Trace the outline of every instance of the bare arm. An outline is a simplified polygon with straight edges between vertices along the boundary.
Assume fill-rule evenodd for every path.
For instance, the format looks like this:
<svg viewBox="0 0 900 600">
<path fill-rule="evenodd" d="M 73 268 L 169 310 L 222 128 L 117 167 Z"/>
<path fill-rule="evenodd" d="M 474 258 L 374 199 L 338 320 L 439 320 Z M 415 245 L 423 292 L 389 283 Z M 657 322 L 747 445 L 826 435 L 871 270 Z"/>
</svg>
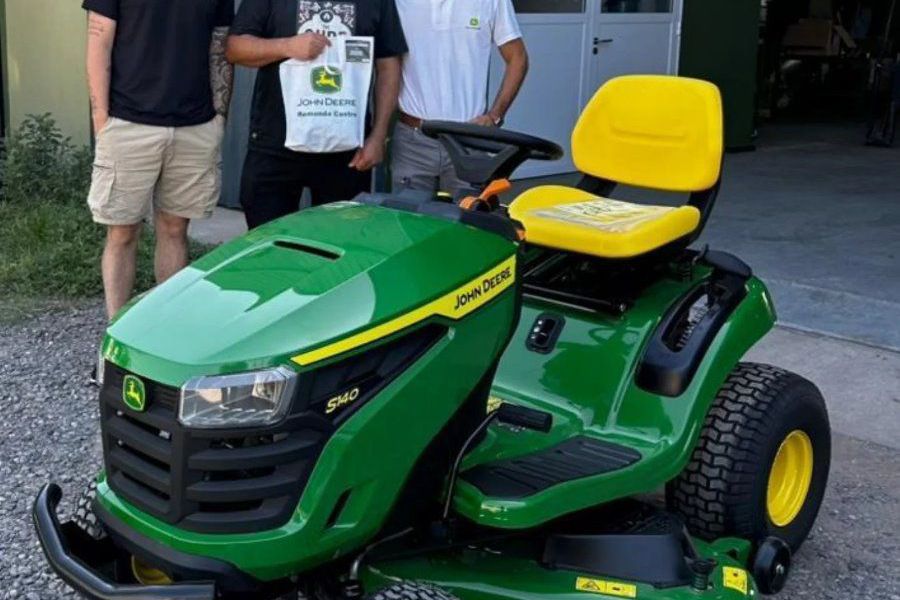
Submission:
<svg viewBox="0 0 900 600">
<path fill-rule="evenodd" d="M 486 115 L 479 117 L 474 121 L 486 125 L 492 126 L 497 122 L 502 121 L 519 92 L 526 76 L 528 69 L 528 57 L 525 45 L 521 38 L 509 42 L 499 47 L 500 53 L 506 65 L 503 79 L 499 90 L 492 106 Z"/>
<path fill-rule="evenodd" d="M 399 56 L 395 56 L 376 60 L 375 111 L 373 128 L 363 147 L 356 154 L 349 166 L 365 172 L 383 161 L 385 144 L 393 114 L 397 107 L 401 78 L 401 60 Z"/>
<path fill-rule="evenodd" d="M 401 60 L 399 56 L 385 58 L 376 60 L 375 112 L 373 129 L 370 135 L 386 139 L 393 114 L 397 108 L 401 79 Z"/>
<path fill-rule="evenodd" d="M 228 27 L 217 27 L 213 32 L 210 50 L 210 78 L 214 107 L 218 115 L 227 117 L 232 93 L 234 72 L 233 67 L 227 60 L 225 55 Z"/>
<path fill-rule="evenodd" d="M 87 74 L 93 127 L 95 135 L 102 130 L 109 118 L 109 102 L 111 71 L 111 59 L 117 24 L 116 21 L 95 12 L 88 11 L 88 33 L 86 57 Z"/>
<path fill-rule="evenodd" d="M 253 68 L 263 67 L 276 62 L 289 59 L 310 60 L 318 56 L 330 43 L 326 37 L 320 34 L 308 32 L 300 35 L 284 38 L 274 38 L 270 39 L 249 35 L 232 35 L 227 38 L 226 58 L 230 63 Z"/>
</svg>

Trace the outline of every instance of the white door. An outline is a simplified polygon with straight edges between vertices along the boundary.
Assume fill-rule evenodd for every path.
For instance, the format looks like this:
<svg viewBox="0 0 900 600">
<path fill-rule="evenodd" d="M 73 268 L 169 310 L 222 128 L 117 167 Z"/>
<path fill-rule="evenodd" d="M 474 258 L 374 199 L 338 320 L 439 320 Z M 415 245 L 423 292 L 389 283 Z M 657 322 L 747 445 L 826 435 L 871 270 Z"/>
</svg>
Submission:
<svg viewBox="0 0 900 600">
<path fill-rule="evenodd" d="M 590 46 L 590 24 L 584 0 L 514 0 L 519 22 L 528 51 L 530 63 L 529 73 L 517 99 L 506 117 L 506 128 L 527 133 L 555 141 L 565 149 L 566 157 L 554 162 L 529 161 L 516 172 L 516 179 L 575 171 L 569 155 L 571 132 L 583 106 L 588 60 L 586 49 Z M 492 102 L 503 76 L 503 62 L 498 53 L 492 59 L 488 102 Z"/>
<path fill-rule="evenodd" d="M 677 74 L 678 64 L 681 5 L 683 0 L 595 0 L 591 16 L 591 29 L 592 33 L 588 81 L 590 88 L 587 101 L 604 82 L 617 76 L 629 74 Z"/>
<path fill-rule="evenodd" d="M 570 156 L 571 132 L 582 110 L 598 88 L 610 78 L 625 74 L 675 74 L 678 68 L 679 38 L 682 0 L 513 0 L 530 59 L 530 69 L 523 88 L 506 118 L 506 127 L 552 140 L 560 144 L 566 153 L 563 159 L 553 162 L 528 162 L 516 172 L 516 179 L 576 171 Z M 503 62 L 498 53 L 492 58 L 488 102 L 492 102 L 503 76 Z"/>
</svg>

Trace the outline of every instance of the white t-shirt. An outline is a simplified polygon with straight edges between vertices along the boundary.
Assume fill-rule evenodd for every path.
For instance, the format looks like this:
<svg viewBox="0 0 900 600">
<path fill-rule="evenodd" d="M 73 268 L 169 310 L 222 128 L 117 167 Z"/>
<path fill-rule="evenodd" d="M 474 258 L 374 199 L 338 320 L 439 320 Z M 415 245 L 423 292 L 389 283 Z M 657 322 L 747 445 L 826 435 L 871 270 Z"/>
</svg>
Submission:
<svg viewBox="0 0 900 600">
<path fill-rule="evenodd" d="M 402 85 L 399 100 L 400 109 L 407 114 L 424 119 L 467 121 L 485 113 L 487 109 L 487 83 L 490 57 L 494 46 L 500 46 L 521 37 L 511 0 L 395 0 L 409 49 L 403 60 Z"/>
</svg>

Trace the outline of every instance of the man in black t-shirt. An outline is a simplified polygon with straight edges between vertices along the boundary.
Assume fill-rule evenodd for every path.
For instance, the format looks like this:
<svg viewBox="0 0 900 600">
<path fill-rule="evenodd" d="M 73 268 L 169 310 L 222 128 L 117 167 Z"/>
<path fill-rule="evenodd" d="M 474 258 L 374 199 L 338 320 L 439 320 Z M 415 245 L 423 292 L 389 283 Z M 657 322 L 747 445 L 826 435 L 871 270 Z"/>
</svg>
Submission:
<svg viewBox="0 0 900 600">
<path fill-rule="evenodd" d="M 232 63 L 259 68 L 252 102 L 249 147 L 241 182 L 241 200 L 248 226 L 252 228 L 298 210 L 303 188 L 310 188 L 313 205 L 351 198 L 370 187 L 370 169 L 382 161 L 391 117 L 396 107 L 400 84 L 401 58 L 407 47 L 393 0 L 243 0 L 232 26 L 227 55 Z M 286 124 L 280 77 L 280 64 L 287 59 L 311 60 L 324 51 L 331 38 L 346 35 L 369 36 L 374 38 L 375 69 L 374 120 L 363 147 L 355 151 L 316 154 L 295 152 L 285 148 Z"/>
<path fill-rule="evenodd" d="M 231 92 L 232 68 L 225 58 L 225 42 L 233 14 L 233 0 L 84 0 L 83 6 L 88 12 L 87 68 L 93 125 L 96 138 L 96 153 L 88 202 L 95 221 L 108 227 L 102 266 L 108 316 L 112 318 L 131 296 L 135 273 L 136 248 L 143 220 L 153 212 L 156 233 L 155 272 L 159 283 L 187 265 L 187 230 L 190 219 L 210 216 L 219 197 L 221 184 L 221 144 Z"/>
</svg>

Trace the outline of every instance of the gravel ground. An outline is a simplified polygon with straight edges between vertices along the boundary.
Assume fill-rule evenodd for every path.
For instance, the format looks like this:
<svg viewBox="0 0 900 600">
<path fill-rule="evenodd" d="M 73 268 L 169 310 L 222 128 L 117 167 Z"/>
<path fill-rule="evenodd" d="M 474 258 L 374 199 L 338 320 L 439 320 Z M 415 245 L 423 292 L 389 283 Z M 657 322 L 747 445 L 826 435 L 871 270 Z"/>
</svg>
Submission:
<svg viewBox="0 0 900 600">
<path fill-rule="evenodd" d="M 41 484 L 54 479 L 64 487 L 63 513 L 100 464 L 101 457 L 94 389 L 86 384 L 104 322 L 100 306 L 86 308 L 57 311 L 17 325 L 0 326 L 0 483 L 0 599 L 23 598 L 37 600 L 75 597 L 48 569 L 31 528 L 30 505 Z M 898 451 L 836 434 L 832 479 L 823 510 L 811 539 L 796 558 L 796 568 L 786 591 L 779 597 L 789 600 L 900 600 L 900 544 L 896 536 L 900 528 L 900 457 Z"/>
</svg>

